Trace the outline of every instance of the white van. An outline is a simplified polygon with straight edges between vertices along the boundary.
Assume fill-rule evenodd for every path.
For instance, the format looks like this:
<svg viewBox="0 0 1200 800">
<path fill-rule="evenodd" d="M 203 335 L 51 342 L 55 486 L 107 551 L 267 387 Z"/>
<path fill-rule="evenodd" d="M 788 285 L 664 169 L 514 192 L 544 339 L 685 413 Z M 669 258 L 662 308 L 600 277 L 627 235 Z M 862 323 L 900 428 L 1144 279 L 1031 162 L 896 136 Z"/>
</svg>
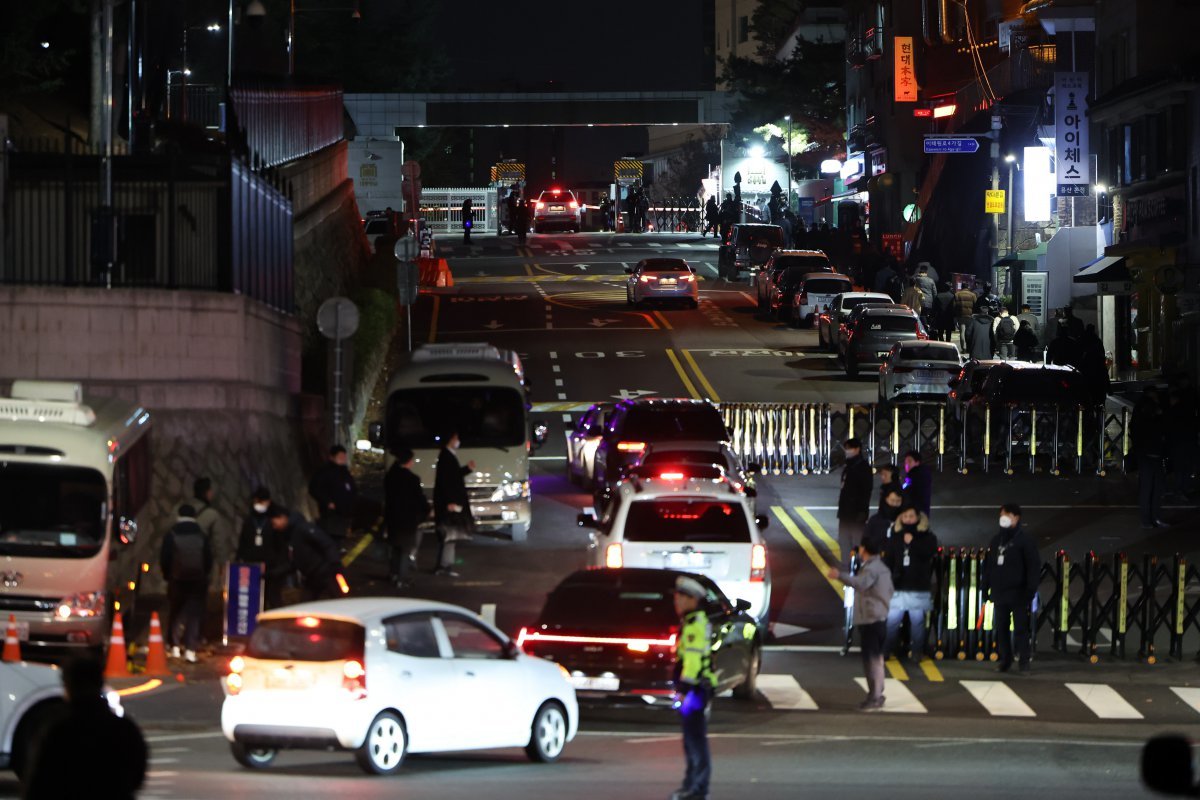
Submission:
<svg viewBox="0 0 1200 800">
<path fill-rule="evenodd" d="M 101 652 L 109 636 L 113 607 L 120 608 L 129 619 L 140 571 L 135 563 L 122 570 L 118 565 L 130 559 L 117 559 L 121 546 L 133 543 L 137 528 L 135 517 L 148 498 L 151 474 L 149 443 L 150 414 L 138 405 L 110 398 L 84 405 L 81 384 L 74 383 L 15 380 L 9 397 L 0 397 L 0 620 L 14 613 L 24 654 L 28 657 L 55 656 L 71 650 L 90 648 Z"/>
<path fill-rule="evenodd" d="M 432 492 L 437 461 L 442 443 L 438 437 L 449 430 L 458 430 L 462 445 L 457 455 L 462 464 L 475 460 L 477 470 L 465 477 L 472 511 L 479 528 L 506 529 L 515 542 L 526 539 L 531 521 L 528 454 L 544 440 L 546 427 L 530 428 L 528 396 L 524 370 L 517 353 L 484 343 L 423 345 L 415 350 L 394 372 L 389 383 L 383 426 L 372 426 L 372 441 L 392 454 L 404 446 L 415 453 L 415 472 L 428 492 Z"/>
</svg>

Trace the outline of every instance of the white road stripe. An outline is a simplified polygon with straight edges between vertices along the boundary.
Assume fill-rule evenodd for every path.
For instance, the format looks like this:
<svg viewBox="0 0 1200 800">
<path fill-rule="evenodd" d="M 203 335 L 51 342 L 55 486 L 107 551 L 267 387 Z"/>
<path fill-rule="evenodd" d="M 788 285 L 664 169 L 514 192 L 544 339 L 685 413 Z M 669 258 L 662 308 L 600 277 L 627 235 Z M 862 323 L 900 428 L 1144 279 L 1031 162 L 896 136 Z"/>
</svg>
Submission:
<svg viewBox="0 0 1200 800">
<path fill-rule="evenodd" d="M 782 710 L 818 710 L 818 706 L 807 691 L 802 688 L 793 675 L 760 674 L 757 679 L 757 688 L 768 701 L 773 709 Z"/>
<path fill-rule="evenodd" d="M 924 706 L 907 687 L 903 682 L 890 678 L 885 678 L 884 694 L 886 701 L 882 711 L 892 713 L 912 713 L 921 714 L 928 713 Z M 865 678 L 855 678 L 856 682 L 864 692 L 868 690 Z"/>
<path fill-rule="evenodd" d="M 572 415 L 568 413 L 563 413 L 562 418 L 563 422 L 572 422 L 573 420 Z"/>
<path fill-rule="evenodd" d="M 1185 703 L 1191 707 L 1195 711 L 1200 712 L 1200 688 L 1171 687 L 1172 691 Z"/>
<path fill-rule="evenodd" d="M 1100 719 L 1143 719 L 1143 715 L 1139 712 L 1114 689 L 1106 684 L 1067 683 L 1064 685 Z"/>
<path fill-rule="evenodd" d="M 1001 681 L 986 681 L 964 680 L 960 684 L 993 716 L 1024 717 L 1035 717 L 1036 713 L 1006 684 Z"/>
</svg>

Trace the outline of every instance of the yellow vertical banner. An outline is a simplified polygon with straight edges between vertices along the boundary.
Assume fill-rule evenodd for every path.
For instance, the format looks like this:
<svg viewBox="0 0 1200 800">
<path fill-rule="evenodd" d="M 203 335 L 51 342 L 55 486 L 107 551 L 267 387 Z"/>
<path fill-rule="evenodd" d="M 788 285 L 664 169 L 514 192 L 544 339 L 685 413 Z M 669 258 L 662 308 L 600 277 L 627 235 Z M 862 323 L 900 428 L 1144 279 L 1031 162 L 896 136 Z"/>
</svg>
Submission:
<svg viewBox="0 0 1200 800">
<path fill-rule="evenodd" d="M 915 73 L 915 67 L 913 37 L 905 36 L 895 36 L 894 41 L 894 101 L 899 102 L 917 102 L 919 89 Z"/>
</svg>

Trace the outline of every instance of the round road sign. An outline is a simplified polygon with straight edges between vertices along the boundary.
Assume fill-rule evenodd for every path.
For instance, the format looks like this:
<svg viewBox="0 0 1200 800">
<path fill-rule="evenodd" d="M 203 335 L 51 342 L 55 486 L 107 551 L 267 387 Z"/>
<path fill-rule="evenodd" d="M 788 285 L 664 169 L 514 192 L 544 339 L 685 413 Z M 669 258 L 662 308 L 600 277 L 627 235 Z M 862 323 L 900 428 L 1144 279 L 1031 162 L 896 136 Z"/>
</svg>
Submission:
<svg viewBox="0 0 1200 800">
<path fill-rule="evenodd" d="M 325 337 L 336 341 L 348 338 L 357 331 L 359 324 L 359 311 L 353 302 L 344 297 L 333 297 L 324 301 L 318 310 L 317 322 L 319 330 Z"/>
</svg>

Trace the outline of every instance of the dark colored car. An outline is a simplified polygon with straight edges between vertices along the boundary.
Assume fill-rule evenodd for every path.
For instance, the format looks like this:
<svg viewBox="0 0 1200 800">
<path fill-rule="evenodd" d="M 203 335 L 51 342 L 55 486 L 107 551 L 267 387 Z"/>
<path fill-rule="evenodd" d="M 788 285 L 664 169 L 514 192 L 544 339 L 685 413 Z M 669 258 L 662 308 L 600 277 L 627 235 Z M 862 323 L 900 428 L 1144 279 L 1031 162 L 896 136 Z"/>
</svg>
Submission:
<svg viewBox="0 0 1200 800">
<path fill-rule="evenodd" d="M 1020 362 L 1005 362 L 994 366 L 988 371 L 981 388 L 970 398 L 969 405 L 986 404 L 994 406 L 1047 406 L 1065 408 L 1090 407 L 1103 402 L 1104 396 L 1095 390 L 1074 367 Z"/>
<path fill-rule="evenodd" d="M 778 225 L 756 224 L 737 224 L 733 226 L 728 241 L 721 244 L 718 253 L 718 271 L 721 276 L 731 280 L 736 280 L 741 272 L 746 272 L 763 267 L 774 253 L 784 245 L 783 229 Z"/>
<path fill-rule="evenodd" d="M 717 693 L 732 689 L 735 698 L 753 699 L 761 660 L 762 634 L 755 620 L 747 613 L 748 603 L 730 601 L 711 579 L 701 575 L 661 569 L 583 569 L 568 576 L 549 594 L 535 625 L 521 630 L 516 640 L 526 653 L 553 661 L 567 670 L 580 700 L 597 699 L 645 698 L 669 704 L 674 691 L 675 641 L 681 624 L 672 604 L 676 578 L 685 575 L 703 584 L 708 594 L 702 606 L 709 618 L 713 635 L 712 667 L 718 677 Z"/>
<path fill-rule="evenodd" d="M 818 330 L 818 344 L 822 350 L 837 350 L 838 329 L 849 319 L 853 310 L 860 305 L 890 305 L 895 304 L 887 294 L 868 292 L 843 292 L 833 298 L 831 302 L 818 313 L 815 326 Z"/>
<path fill-rule="evenodd" d="M 708 401 L 685 399 L 638 399 L 619 402 L 613 410 L 594 455 L 593 486 L 599 508 L 608 489 L 619 478 L 621 469 L 636 463 L 650 444 L 677 441 L 698 441 L 721 442 L 730 439 L 727 428 L 718 408 Z"/>
<path fill-rule="evenodd" d="M 957 419 L 962 419 L 964 409 L 974 395 L 981 390 L 987 375 L 992 368 L 1004 362 L 998 359 L 989 359 L 983 360 L 969 359 L 961 368 L 958 374 L 949 380 L 950 391 L 947 396 L 947 404 Z"/>
<path fill-rule="evenodd" d="M 869 366 L 875 373 L 896 342 L 927 338 L 916 313 L 907 307 L 887 307 L 866 307 L 857 316 L 857 320 L 841 344 L 839 354 L 847 375 L 857 377 L 862 367 Z"/>
<path fill-rule="evenodd" d="M 826 272 L 831 273 L 835 271 L 825 252 L 818 250 L 777 250 L 754 278 L 758 311 L 763 312 L 769 308 L 772 284 L 781 272 L 794 268 L 802 268 L 804 273 Z"/>
</svg>

